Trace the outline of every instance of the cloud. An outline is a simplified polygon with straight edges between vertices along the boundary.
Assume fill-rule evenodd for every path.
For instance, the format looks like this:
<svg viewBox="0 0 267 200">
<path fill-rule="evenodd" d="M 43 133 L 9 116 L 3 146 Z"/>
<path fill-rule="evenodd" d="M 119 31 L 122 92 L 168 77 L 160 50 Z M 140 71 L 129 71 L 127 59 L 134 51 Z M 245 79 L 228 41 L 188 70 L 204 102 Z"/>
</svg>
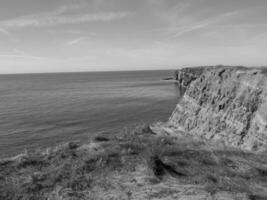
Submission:
<svg viewBox="0 0 267 200">
<path fill-rule="evenodd" d="M 204 28 L 208 26 L 213 25 L 226 19 L 233 16 L 237 15 L 238 13 L 238 12 L 236 11 L 232 12 L 224 13 L 215 17 L 208 18 L 199 22 L 193 23 L 191 25 L 178 27 L 171 28 L 175 31 L 174 32 L 171 37 L 172 38 L 176 38 L 181 36 L 187 33 L 200 29 Z"/>
<path fill-rule="evenodd" d="M 3 59 L 44 59 L 43 57 L 35 56 L 27 53 L 21 50 L 17 49 L 14 49 L 10 51 L 0 52 L 0 58 Z"/>
<path fill-rule="evenodd" d="M 50 34 L 62 34 L 67 35 L 65 34 L 75 35 L 88 34 L 88 32 L 86 31 L 81 30 L 77 29 L 50 29 L 45 31 Z"/>
<path fill-rule="evenodd" d="M 41 27 L 54 26 L 64 24 L 71 24 L 87 22 L 102 21 L 110 21 L 123 18 L 127 16 L 128 16 L 129 13 L 125 12 L 120 12 L 116 13 L 111 12 L 107 13 L 85 14 L 72 15 L 66 16 L 41 16 L 35 15 L 23 17 L 11 20 L 4 21 L 0 22 L 0 26 L 4 28 L 5 30 L 8 29 L 18 28 L 31 27 Z"/>
<path fill-rule="evenodd" d="M 88 22 L 104 22 L 121 19 L 126 17 L 131 14 L 128 12 L 108 12 L 88 13 L 84 13 L 78 14 L 68 13 L 68 12 L 76 10 L 76 12 L 85 5 L 75 5 L 63 6 L 53 11 L 49 12 L 44 12 L 37 14 L 27 15 L 12 19 L 0 21 L 0 31 L 5 32 L 10 29 L 14 29 L 30 27 L 47 27 L 68 24 L 72 24 Z"/>
<path fill-rule="evenodd" d="M 66 44 L 69 45 L 74 45 L 80 43 L 80 42 L 85 40 L 89 37 L 81 37 L 73 39 L 69 41 L 68 40 Z"/>
<path fill-rule="evenodd" d="M 24 55 L 26 56 L 22 55 L 10 54 L 5 54 L 1 55 L 0 53 L 0 58 L 3 59 L 36 59 L 40 60 L 38 59 L 43 59 L 43 57 L 32 56 L 28 56 Z"/>
<path fill-rule="evenodd" d="M 231 24 L 219 25 L 216 27 L 226 28 L 230 28 L 228 29 L 233 28 L 263 28 L 267 27 L 267 23 L 259 23 L 249 24 L 245 23 L 243 24 Z"/>
</svg>

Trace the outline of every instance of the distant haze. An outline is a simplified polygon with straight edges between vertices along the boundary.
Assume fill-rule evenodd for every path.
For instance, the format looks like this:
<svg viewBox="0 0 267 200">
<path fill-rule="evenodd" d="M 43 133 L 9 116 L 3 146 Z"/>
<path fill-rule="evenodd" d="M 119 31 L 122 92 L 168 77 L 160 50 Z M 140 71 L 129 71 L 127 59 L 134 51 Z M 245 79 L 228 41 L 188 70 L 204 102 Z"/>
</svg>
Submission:
<svg viewBox="0 0 267 200">
<path fill-rule="evenodd" d="M 233 65 L 239 65 L 258 66 L 267 64 L 267 0 L 262 0 L 9 0 L 0 2 L 0 73 L 23 73 L 46 72 L 130 70 L 174 68 L 180 66 L 224 64 Z"/>
</svg>

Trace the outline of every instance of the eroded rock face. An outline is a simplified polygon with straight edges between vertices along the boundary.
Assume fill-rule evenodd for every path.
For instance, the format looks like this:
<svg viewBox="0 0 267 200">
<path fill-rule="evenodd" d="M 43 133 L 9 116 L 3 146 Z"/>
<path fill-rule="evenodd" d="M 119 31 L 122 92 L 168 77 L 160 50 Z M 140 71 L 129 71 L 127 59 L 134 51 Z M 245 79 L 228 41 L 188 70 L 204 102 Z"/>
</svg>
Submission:
<svg viewBox="0 0 267 200">
<path fill-rule="evenodd" d="M 174 78 L 178 83 L 180 86 L 184 87 L 188 87 L 192 81 L 196 80 L 202 73 L 203 72 L 203 68 L 199 67 L 194 67 L 196 68 L 184 68 L 180 70 L 176 70 L 174 74 Z"/>
<path fill-rule="evenodd" d="M 182 99 L 177 106 L 168 122 L 168 126 L 173 129 L 181 129 L 191 134 L 200 136 L 210 140 L 222 140 L 228 145 L 239 147 L 250 150 L 267 150 L 267 132 L 266 125 L 267 113 L 266 109 L 267 107 L 266 98 L 267 90 L 266 77 L 258 70 L 252 70 L 236 68 L 221 67 L 219 68 L 206 68 L 200 76 L 189 85 Z"/>
</svg>

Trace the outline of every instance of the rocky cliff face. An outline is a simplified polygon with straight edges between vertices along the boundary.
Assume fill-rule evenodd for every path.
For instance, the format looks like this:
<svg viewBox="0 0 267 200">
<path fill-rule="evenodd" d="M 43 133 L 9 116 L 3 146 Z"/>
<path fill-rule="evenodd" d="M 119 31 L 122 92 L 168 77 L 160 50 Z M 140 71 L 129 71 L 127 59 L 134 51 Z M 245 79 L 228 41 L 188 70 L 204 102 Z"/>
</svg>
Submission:
<svg viewBox="0 0 267 200">
<path fill-rule="evenodd" d="M 180 73 L 184 77 L 191 77 L 191 82 L 187 79 L 181 82 L 185 87 L 188 82 L 187 89 L 182 99 L 178 104 L 168 122 L 168 126 L 173 130 L 182 130 L 190 134 L 197 135 L 205 138 L 209 140 L 220 140 L 225 142 L 226 144 L 245 149 L 258 151 L 267 149 L 267 100 L 267 90 L 266 77 L 258 70 L 250 70 L 242 68 L 237 68 L 221 67 L 219 68 L 207 68 L 197 77 L 196 75 L 193 79 L 191 75 L 184 75 L 187 71 Z"/>
<path fill-rule="evenodd" d="M 176 70 L 174 74 L 174 79 L 178 82 L 180 86 L 184 87 L 188 87 L 192 81 L 196 80 L 202 73 L 204 69 L 205 68 L 199 67 L 196 67 L 192 68 L 184 68 L 180 70 Z"/>
</svg>

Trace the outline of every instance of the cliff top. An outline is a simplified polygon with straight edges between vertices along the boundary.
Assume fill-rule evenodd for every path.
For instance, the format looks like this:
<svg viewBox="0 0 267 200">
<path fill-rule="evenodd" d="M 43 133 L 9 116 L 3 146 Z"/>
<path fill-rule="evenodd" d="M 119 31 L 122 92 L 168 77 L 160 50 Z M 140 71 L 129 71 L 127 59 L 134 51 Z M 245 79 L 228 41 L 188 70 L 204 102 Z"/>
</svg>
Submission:
<svg viewBox="0 0 267 200">
<path fill-rule="evenodd" d="M 216 143 L 208 143 L 188 137 L 178 137 L 157 135 L 149 128 L 145 126 L 131 132 L 123 132 L 115 137 L 110 135 L 99 135 L 92 141 L 85 145 L 73 142 L 54 149 L 49 149 L 44 152 L 29 152 L 12 159 L 0 160 L 0 199 L 11 200 L 27 199 L 50 200 L 65 199 L 63 200 L 127 199 L 139 200 L 148 199 L 169 199 L 182 200 L 187 199 L 204 200 L 222 199 L 233 200 L 240 199 L 244 200 L 267 199 L 267 193 L 265 189 L 267 178 L 267 159 L 266 154 L 256 154 L 243 152 L 236 149 L 224 147 Z"/>
</svg>

